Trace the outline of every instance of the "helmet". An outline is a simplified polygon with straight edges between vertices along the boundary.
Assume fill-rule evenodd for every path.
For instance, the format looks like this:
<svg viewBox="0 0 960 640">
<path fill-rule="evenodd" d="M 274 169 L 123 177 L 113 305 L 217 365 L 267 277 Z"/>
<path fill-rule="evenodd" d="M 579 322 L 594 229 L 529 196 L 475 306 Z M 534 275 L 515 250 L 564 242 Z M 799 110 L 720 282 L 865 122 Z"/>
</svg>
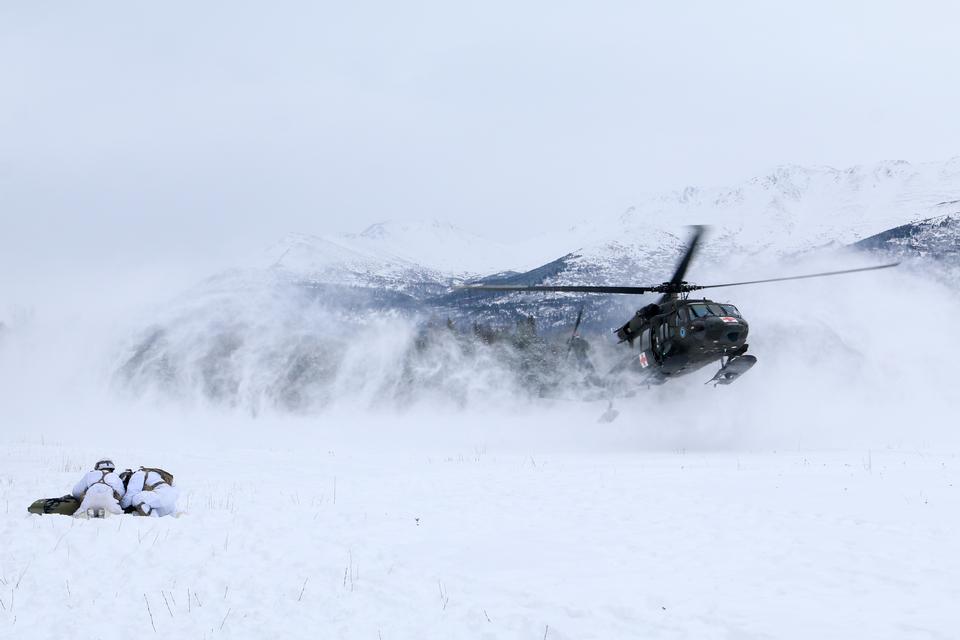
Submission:
<svg viewBox="0 0 960 640">
<path fill-rule="evenodd" d="M 94 470 L 100 471 L 104 470 L 109 471 L 115 471 L 115 466 L 112 460 L 108 459 L 100 459 L 95 465 Z"/>
</svg>

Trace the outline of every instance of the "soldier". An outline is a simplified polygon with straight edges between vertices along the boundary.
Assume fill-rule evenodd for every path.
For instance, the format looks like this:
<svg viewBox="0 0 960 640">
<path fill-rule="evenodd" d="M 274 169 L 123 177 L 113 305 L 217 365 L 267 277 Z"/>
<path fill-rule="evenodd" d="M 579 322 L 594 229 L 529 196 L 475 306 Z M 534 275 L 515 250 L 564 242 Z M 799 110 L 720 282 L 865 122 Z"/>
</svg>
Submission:
<svg viewBox="0 0 960 640">
<path fill-rule="evenodd" d="M 72 495 L 81 502 L 76 514 L 91 517 L 104 517 L 106 512 L 117 514 L 123 513 L 120 502 L 125 492 L 123 482 L 115 472 L 115 465 L 110 459 L 102 459 L 97 462 L 93 470 L 86 473 L 73 489 Z"/>
<path fill-rule="evenodd" d="M 173 484 L 173 475 L 161 469 L 140 467 L 138 471 L 134 472 L 127 470 L 122 474 L 126 480 L 126 491 L 120 506 L 127 512 L 145 516 L 158 517 L 173 514 L 176 510 L 176 501 L 180 492 Z"/>
</svg>

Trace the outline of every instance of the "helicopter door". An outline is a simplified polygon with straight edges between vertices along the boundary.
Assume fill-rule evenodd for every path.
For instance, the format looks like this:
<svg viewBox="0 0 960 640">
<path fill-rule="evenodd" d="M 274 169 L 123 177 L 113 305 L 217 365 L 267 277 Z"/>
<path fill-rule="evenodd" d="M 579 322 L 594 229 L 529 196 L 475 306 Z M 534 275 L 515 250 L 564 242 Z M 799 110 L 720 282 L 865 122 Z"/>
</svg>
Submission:
<svg viewBox="0 0 960 640">
<path fill-rule="evenodd" d="M 658 338 L 657 342 L 658 350 L 657 348 L 658 356 L 663 357 L 669 350 L 670 341 L 672 334 L 670 327 L 667 321 L 665 320 L 658 326 Z"/>
<path fill-rule="evenodd" d="M 667 322 L 661 322 L 651 331 L 652 345 L 652 350 L 656 359 L 658 362 L 662 361 L 663 349 L 667 339 Z"/>
<path fill-rule="evenodd" d="M 651 331 L 649 327 L 643 330 L 641 334 L 640 341 L 640 349 L 643 351 L 647 351 L 651 350 Z"/>
</svg>

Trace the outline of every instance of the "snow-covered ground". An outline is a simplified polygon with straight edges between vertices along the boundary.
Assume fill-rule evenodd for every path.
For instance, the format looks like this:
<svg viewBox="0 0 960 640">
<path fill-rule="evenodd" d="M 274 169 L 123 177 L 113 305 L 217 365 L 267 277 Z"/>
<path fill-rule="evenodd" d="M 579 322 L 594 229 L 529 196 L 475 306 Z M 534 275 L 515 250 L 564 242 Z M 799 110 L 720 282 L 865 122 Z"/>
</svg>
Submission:
<svg viewBox="0 0 960 640">
<path fill-rule="evenodd" d="M 640 405 L 628 405 L 614 424 L 596 424 L 592 406 L 506 415 L 328 415 L 321 419 L 256 422 L 233 416 L 139 416 L 115 416 L 94 429 L 8 430 L 0 443 L 0 638 L 102 638 L 124 636 L 183 638 L 763 638 L 866 638 L 951 637 L 956 633 L 960 567 L 960 457 L 953 453 L 918 450 L 909 445 L 838 450 L 719 448 L 712 451 L 653 446 L 649 435 L 665 425 L 645 426 Z M 26 514 L 25 507 L 36 497 L 64 494 L 88 464 L 108 453 L 121 465 L 158 464 L 173 470 L 183 491 L 180 516 L 156 520 L 119 515 L 102 521 Z"/>
</svg>

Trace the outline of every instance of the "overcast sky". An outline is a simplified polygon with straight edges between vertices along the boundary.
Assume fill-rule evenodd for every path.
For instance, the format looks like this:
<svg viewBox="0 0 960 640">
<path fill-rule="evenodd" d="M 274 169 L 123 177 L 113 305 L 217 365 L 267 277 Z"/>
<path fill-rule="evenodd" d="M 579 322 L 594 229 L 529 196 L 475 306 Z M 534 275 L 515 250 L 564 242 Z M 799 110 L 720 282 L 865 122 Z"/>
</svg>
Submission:
<svg viewBox="0 0 960 640">
<path fill-rule="evenodd" d="M 128 264 L 140 260 L 225 254 L 270 243 L 289 230 L 317 233 L 356 231 L 381 220 L 444 219 L 480 233 L 534 233 L 538 228 L 626 209 L 639 194 L 694 185 L 730 185 L 782 163 L 849 165 L 886 159 L 937 160 L 960 154 L 960 84 L 957 80 L 959 5 L 952 2 L 551 2 L 412 0 L 401 2 L 230 2 L 5 2 L 0 5 L 0 265 L 6 270 L 59 256 L 63 264 Z"/>
</svg>

